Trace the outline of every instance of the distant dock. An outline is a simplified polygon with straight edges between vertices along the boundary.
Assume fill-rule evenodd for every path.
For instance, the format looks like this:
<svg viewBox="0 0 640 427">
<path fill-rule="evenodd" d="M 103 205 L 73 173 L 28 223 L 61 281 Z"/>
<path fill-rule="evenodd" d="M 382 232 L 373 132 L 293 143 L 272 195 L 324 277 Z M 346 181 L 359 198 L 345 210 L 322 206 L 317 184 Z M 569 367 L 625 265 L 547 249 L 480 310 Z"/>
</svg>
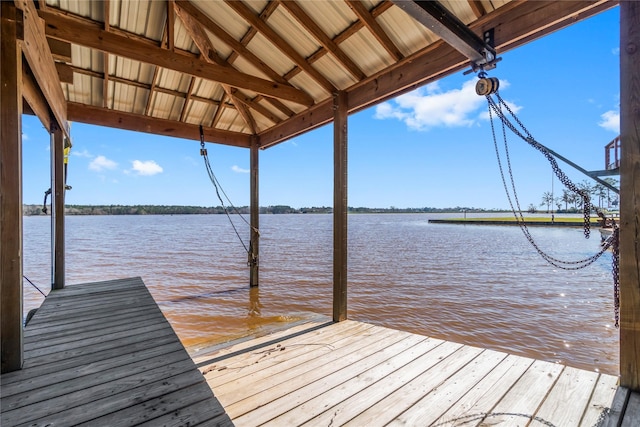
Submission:
<svg viewBox="0 0 640 427">
<path fill-rule="evenodd" d="M 512 218 L 460 218 L 432 219 L 428 220 L 429 223 L 444 224 L 480 225 L 519 225 L 519 222 L 515 218 L 511 217 Z M 553 220 L 549 217 L 533 217 L 529 218 L 525 218 L 524 220 L 527 226 L 544 226 L 567 227 L 583 227 L 584 223 L 582 218 L 576 218 L 578 217 L 555 219 Z M 593 226 L 600 226 L 600 222 L 599 218 L 591 218 L 590 224 Z"/>
</svg>

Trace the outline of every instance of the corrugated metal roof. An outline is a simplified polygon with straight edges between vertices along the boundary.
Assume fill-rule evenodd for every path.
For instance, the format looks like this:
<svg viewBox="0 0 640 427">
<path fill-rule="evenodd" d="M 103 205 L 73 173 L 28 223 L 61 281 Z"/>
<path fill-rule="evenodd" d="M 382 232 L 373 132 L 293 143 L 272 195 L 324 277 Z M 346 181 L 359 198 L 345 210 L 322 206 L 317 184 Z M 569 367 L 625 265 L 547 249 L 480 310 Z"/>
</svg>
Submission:
<svg viewBox="0 0 640 427">
<path fill-rule="evenodd" d="M 287 132 L 293 134 L 326 119 L 326 111 L 320 120 L 304 112 L 331 99 L 333 90 L 350 90 L 366 83 L 376 86 L 379 73 L 391 72 L 398 61 L 389 51 L 399 50 L 407 65 L 440 38 L 394 4 L 384 0 L 363 0 L 363 7 L 340 0 L 296 0 L 295 4 L 257 0 L 210 1 L 198 0 L 176 2 L 178 11 L 189 16 L 187 26 L 172 8 L 173 2 L 161 0 L 111 0 L 107 2 L 76 0 L 46 0 L 45 17 L 59 19 L 67 25 L 86 25 L 82 31 L 107 31 L 117 37 L 122 48 L 118 49 L 111 44 L 100 46 L 101 39 L 90 43 L 81 37 L 70 40 L 73 83 L 62 83 L 67 102 L 128 113 L 190 124 L 200 124 L 245 135 L 254 132 L 262 133 L 285 122 L 298 121 Z M 441 4 L 462 22 L 471 26 L 480 18 L 489 24 L 495 12 L 512 0 L 441 0 Z M 200 53 L 192 38 L 193 33 L 206 35 L 218 58 L 199 58 Z M 287 49 L 249 23 L 251 16 L 243 16 L 238 8 L 247 10 L 274 32 Z M 241 78 L 225 85 L 208 77 L 223 70 L 223 75 L 238 73 Z M 135 52 L 143 46 L 155 49 L 144 57 L 128 53 L 126 39 L 136 44 Z M 233 102 L 241 102 L 252 117 L 245 121 Z M 583 8 L 609 7 L 604 0 L 595 0 Z M 181 59 L 191 65 L 174 70 L 171 64 Z M 172 34 L 173 53 L 167 49 L 167 34 Z M 152 59 L 164 51 L 172 61 Z M 220 67 L 216 62 L 227 61 L 235 72 Z M 370 96 L 375 100 L 385 96 L 372 89 Z M 230 88 L 236 94 L 230 99 L 224 88 Z M 530 2 L 520 2 L 515 7 L 531 7 Z M 398 84 L 396 92 L 414 82 Z M 318 27 L 324 35 L 324 39 L 313 33 Z M 336 46 L 323 47 L 326 39 Z M 305 97 L 313 99 L 313 105 L 307 105 Z M 552 17 L 550 23 L 566 17 Z M 174 24 L 172 32 L 167 26 L 172 20 Z M 368 27 L 368 19 L 374 22 L 373 28 Z M 290 90 L 284 97 L 280 89 Z M 384 34 L 376 34 L 378 25 Z M 109 69 L 104 71 L 105 58 Z M 498 21 L 502 25 L 514 24 Z"/>
</svg>

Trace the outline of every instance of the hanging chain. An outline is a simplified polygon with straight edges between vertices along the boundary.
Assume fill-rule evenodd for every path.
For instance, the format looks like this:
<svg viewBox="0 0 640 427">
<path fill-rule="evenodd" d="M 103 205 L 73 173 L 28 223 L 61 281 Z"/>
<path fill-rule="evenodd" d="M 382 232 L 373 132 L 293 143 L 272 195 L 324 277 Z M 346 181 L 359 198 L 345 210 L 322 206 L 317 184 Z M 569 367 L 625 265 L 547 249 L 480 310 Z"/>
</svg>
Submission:
<svg viewBox="0 0 640 427">
<path fill-rule="evenodd" d="M 499 94 L 497 79 L 486 79 L 486 74 L 482 73 L 479 76 L 481 80 L 492 80 L 492 82 L 476 85 L 477 94 L 485 95 L 488 102 L 492 135 L 502 181 L 512 211 L 523 233 L 532 246 L 545 261 L 558 268 L 568 270 L 577 270 L 589 266 L 602 256 L 609 248 L 612 252 L 612 271 L 614 290 L 614 307 L 615 327 L 619 328 L 619 227 L 613 218 L 607 219 L 602 211 L 590 203 L 590 196 L 586 189 L 582 189 L 573 183 L 559 167 L 556 160 L 545 146 L 538 143 Z M 602 217 L 603 227 L 609 221 L 614 231 L 602 244 L 599 252 L 585 259 L 577 261 L 566 261 L 555 258 L 543 251 L 536 243 L 525 222 L 517 195 L 509 153 L 506 132 L 506 127 L 534 148 L 541 152 L 551 165 L 554 174 L 566 188 L 581 196 L 583 208 L 584 232 L 585 238 L 590 238 L 590 213 L 593 208 L 601 219 Z M 493 113 L 495 113 L 502 123 L 502 129 L 508 172 L 513 193 L 513 201 L 506 181 L 493 121 Z M 503 112 L 503 107 L 518 125 L 524 134 L 513 124 Z M 494 101 L 490 94 L 495 94 L 498 102 Z"/>
</svg>

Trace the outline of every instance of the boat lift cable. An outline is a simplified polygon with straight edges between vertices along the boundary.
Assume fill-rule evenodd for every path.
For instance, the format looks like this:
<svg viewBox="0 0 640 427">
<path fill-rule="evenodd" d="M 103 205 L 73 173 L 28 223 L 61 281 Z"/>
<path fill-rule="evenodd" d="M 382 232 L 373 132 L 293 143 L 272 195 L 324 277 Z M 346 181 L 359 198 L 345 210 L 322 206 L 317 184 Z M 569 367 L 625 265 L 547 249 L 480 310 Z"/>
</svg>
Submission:
<svg viewBox="0 0 640 427">
<path fill-rule="evenodd" d="M 499 82 L 497 78 L 487 78 L 485 73 L 481 71 L 476 89 L 477 94 L 486 96 L 493 140 L 498 164 L 503 184 L 509 204 L 518 224 L 526 238 L 542 258 L 550 264 L 558 268 L 568 270 L 577 270 L 589 266 L 602 256 L 608 249 L 612 249 L 612 271 L 614 286 L 615 327 L 619 327 L 619 227 L 613 218 L 606 218 L 603 212 L 597 207 L 591 203 L 588 192 L 580 188 L 570 180 L 557 164 L 552 152 L 543 145 L 537 142 L 499 94 Z M 541 152 L 549 162 L 554 173 L 565 187 L 581 196 L 583 200 L 584 224 L 584 234 L 586 239 L 590 237 L 590 211 L 594 209 L 604 224 L 613 226 L 613 232 L 602 244 L 599 252 L 585 259 L 577 261 L 566 261 L 555 258 L 548 254 L 540 248 L 531 234 L 525 221 L 517 195 L 509 153 L 507 134 L 507 128 L 537 150 Z M 506 165 L 510 180 L 510 190 L 506 179 L 494 125 L 494 113 L 501 122 Z M 515 123 L 510 120 L 505 111 L 509 114 Z M 497 102 L 490 96 L 495 95 Z"/>
<path fill-rule="evenodd" d="M 243 221 L 257 233 L 259 233 L 257 229 L 250 224 L 233 204 L 222 187 L 214 173 L 209 159 L 207 150 L 205 147 L 203 127 L 200 125 L 200 144 L 201 146 L 200 153 L 204 160 L 205 166 L 210 180 L 214 187 L 216 194 L 227 217 L 235 233 L 248 255 L 251 256 L 252 250 L 251 243 L 248 248 L 236 227 L 232 219 L 229 211 L 221 195 L 222 192 L 230 207 L 241 219 Z"/>
<path fill-rule="evenodd" d="M 37 286 L 30 280 L 25 276 L 23 274 L 23 278 L 29 283 L 45 297 L 46 297 L 46 294 Z"/>
</svg>

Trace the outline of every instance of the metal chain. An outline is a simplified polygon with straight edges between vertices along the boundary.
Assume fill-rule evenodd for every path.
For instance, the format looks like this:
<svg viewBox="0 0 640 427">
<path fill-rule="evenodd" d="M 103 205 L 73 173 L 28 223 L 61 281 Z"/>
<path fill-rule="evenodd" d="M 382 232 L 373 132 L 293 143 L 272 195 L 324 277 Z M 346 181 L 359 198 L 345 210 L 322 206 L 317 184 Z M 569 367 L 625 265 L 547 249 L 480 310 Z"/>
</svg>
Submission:
<svg viewBox="0 0 640 427">
<path fill-rule="evenodd" d="M 493 140 L 503 185 L 512 211 L 524 235 L 541 257 L 550 264 L 558 268 L 568 270 L 577 270 L 589 266 L 602 256 L 610 247 L 612 251 L 612 273 L 614 285 L 614 307 L 615 327 L 619 328 L 619 227 L 613 218 L 607 219 L 602 211 L 590 203 L 590 198 L 588 193 L 574 184 L 559 167 L 555 159 L 545 147 L 538 143 L 509 107 L 496 90 L 495 94 L 498 100 L 497 104 L 490 95 L 486 95 L 489 107 L 489 115 Z M 613 228 L 613 234 L 602 244 L 601 251 L 588 258 L 577 261 L 566 261 L 557 259 L 544 252 L 536 243 L 529 231 L 524 218 L 517 195 L 510 159 L 506 131 L 507 127 L 530 145 L 542 153 L 551 165 L 555 175 L 568 189 L 578 194 L 583 198 L 584 230 L 585 239 L 590 237 L 590 212 L 592 208 L 603 221 L 604 226 L 609 219 Z M 517 208 L 514 205 L 506 181 L 497 142 L 496 134 L 493 122 L 493 110 L 499 118 L 502 124 L 504 146 L 513 195 Z M 503 113 L 503 106 L 527 136 L 523 135 Z"/>
<path fill-rule="evenodd" d="M 522 126 L 528 137 L 524 137 L 503 114 L 501 107 L 505 107 L 513 116 L 513 113 L 500 97 L 498 106 L 488 94 L 490 123 L 499 167 L 503 183 L 511 209 L 524 235 L 530 243 L 543 259 L 555 267 L 567 270 L 576 270 L 584 268 L 594 262 L 605 253 L 611 244 L 611 242 L 607 242 L 602 248 L 600 252 L 586 259 L 575 261 L 566 261 L 555 258 L 546 253 L 537 245 L 528 228 L 524 219 L 515 188 L 515 184 L 512 171 L 509 153 L 505 125 L 515 133 L 524 138 L 527 142 L 531 141 L 535 142 L 524 126 Z M 497 143 L 497 139 L 495 129 L 493 122 L 493 115 L 492 111 L 496 113 L 501 120 L 503 127 L 503 136 L 508 169 L 513 195 L 516 205 L 514 206 L 506 180 Z M 559 168 L 553 157 L 550 158 L 557 169 L 559 175 L 567 177 Z M 566 177 L 566 181 L 572 186 L 577 189 L 573 183 Z M 585 209 L 588 213 L 590 202 Z M 542 152 L 550 155 L 546 149 Z M 537 142 L 536 146 L 542 148 Z M 590 219 L 586 223 L 590 223 Z"/>
</svg>

